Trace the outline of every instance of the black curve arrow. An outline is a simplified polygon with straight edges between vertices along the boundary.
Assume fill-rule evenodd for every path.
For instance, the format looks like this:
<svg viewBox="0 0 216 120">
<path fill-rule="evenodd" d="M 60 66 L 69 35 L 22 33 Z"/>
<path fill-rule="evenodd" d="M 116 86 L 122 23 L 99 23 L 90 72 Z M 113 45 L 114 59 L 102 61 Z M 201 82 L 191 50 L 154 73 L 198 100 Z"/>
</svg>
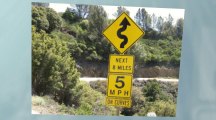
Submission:
<svg viewBox="0 0 216 120">
<path fill-rule="evenodd" d="M 120 44 L 120 48 L 125 48 L 123 47 L 127 44 L 128 40 L 127 36 L 126 36 L 122 34 L 120 34 L 128 28 L 126 27 L 131 25 L 130 24 L 126 17 L 125 17 L 120 24 L 120 26 L 124 26 L 117 31 L 117 35 L 119 38 L 125 40 Z"/>
</svg>

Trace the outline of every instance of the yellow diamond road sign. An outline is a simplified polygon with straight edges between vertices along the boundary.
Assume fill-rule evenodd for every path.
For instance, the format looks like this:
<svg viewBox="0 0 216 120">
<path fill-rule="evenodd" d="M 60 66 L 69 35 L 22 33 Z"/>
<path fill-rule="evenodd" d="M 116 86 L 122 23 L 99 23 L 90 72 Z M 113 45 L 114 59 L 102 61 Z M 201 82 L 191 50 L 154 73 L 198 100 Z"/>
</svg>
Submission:
<svg viewBox="0 0 216 120">
<path fill-rule="evenodd" d="M 108 27 L 107 27 L 103 33 L 103 34 L 113 45 L 121 54 L 125 52 L 126 52 L 126 50 L 130 48 L 138 39 L 144 35 L 144 31 L 142 31 L 136 23 L 124 12 Z"/>
</svg>

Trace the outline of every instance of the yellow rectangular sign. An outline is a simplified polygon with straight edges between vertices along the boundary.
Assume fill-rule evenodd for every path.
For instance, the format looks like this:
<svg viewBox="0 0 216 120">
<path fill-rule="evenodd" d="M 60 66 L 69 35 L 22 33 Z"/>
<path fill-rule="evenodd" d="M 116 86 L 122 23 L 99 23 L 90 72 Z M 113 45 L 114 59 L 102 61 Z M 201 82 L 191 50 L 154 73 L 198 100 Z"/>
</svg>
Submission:
<svg viewBox="0 0 216 120">
<path fill-rule="evenodd" d="M 132 81 L 132 75 L 130 74 L 109 74 L 108 77 L 108 83 L 107 96 L 110 97 L 131 97 Z"/>
<path fill-rule="evenodd" d="M 109 72 L 112 73 L 128 73 L 132 74 L 133 73 L 134 63 L 134 56 L 132 55 L 110 55 L 109 60 L 110 58 L 109 63 Z"/>
<path fill-rule="evenodd" d="M 106 105 L 111 106 L 117 106 L 130 108 L 131 106 L 131 99 L 130 98 L 126 99 L 124 98 L 120 98 L 106 97 Z"/>
</svg>

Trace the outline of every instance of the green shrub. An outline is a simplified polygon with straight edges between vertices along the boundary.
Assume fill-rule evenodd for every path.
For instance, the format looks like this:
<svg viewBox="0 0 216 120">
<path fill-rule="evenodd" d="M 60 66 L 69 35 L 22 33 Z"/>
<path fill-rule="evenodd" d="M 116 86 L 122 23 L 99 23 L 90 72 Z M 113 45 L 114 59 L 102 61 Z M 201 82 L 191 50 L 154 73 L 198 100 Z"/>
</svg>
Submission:
<svg viewBox="0 0 216 120">
<path fill-rule="evenodd" d="M 138 115 L 142 116 L 146 116 L 147 114 L 147 113 L 151 112 L 155 112 L 157 116 L 161 116 L 165 117 L 163 116 L 169 117 L 167 116 L 174 117 L 176 114 L 176 104 L 172 103 L 174 102 L 166 101 L 156 101 L 154 102 L 150 102 L 146 103 L 145 107 L 142 107 L 138 113 Z"/>
<path fill-rule="evenodd" d="M 106 95 L 107 85 L 107 81 L 103 81 L 99 80 L 97 81 L 92 81 L 90 82 L 90 86 L 95 90 L 102 93 L 102 94 Z"/>
<path fill-rule="evenodd" d="M 131 108 L 124 108 L 121 110 L 121 114 L 127 116 L 131 116 L 139 112 L 141 110 L 139 109 L 145 106 L 145 97 L 144 97 L 142 92 L 140 88 L 133 86 L 132 91 L 132 96 L 131 101 L 132 99 L 132 104 Z"/>
<path fill-rule="evenodd" d="M 153 102 L 160 99 L 161 91 L 163 90 L 161 90 L 159 82 L 158 82 L 155 80 L 150 80 L 150 82 L 149 80 L 143 88 L 143 92 L 145 96 L 146 98 L 147 96 L 147 100 Z"/>
<path fill-rule="evenodd" d="M 81 91 L 77 93 L 79 97 L 76 97 L 76 92 L 74 98 L 71 100 L 79 99 L 75 101 L 79 102 L 76 104 L 79 104 L 78 107 L 75 103 L 74 107 L 75 106 L 77 107 L 76 114 L 81 115 L 85 114 L 90 115 L 114 115 L 116 113 L 116 109 L 115 108 L 110 106 L 108 108 L 105 104 L 105 94 L 104 96 L 101 92 L 95 91 L 95 90 L 91 88 L 89 84 L 85 82 L 79 82 L 77 86 L 75 91 Z"/>
<path fill-rule="evenodd" d="M 76 68 L 74 59 L 71 56 L 67 45 L 66 42 L 51 38 L 50 36 L 43 31 L 39 32 L 39 33 L 35 31 L 35 29 L 33 26 L 32 33 L 32 86 L 33 94 L 41 95 L 41 96 L 49 94 L 55 96 L 55 98 L 61 103 L 65 103 L 67 106 L 69 103 L 69 99 L 72 94 L 70 90 L 76 86 L 76 82 L 78 81 L 79 77 L 79 73 Z"/>
<path fill-rule="evenodd" d="M 45 101 L 42 97 L 36 96 L 32 96 L 32 105 L 38 106 L 42 106 L 45 105 Z"/>
</svg>

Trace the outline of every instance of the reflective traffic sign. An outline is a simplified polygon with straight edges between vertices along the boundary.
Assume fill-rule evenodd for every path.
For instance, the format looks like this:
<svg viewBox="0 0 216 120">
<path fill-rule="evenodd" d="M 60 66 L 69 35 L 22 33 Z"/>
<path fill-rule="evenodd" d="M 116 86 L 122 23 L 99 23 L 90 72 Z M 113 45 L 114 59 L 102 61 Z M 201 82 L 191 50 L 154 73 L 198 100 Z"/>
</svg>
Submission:
<svg viewBox="0 0 216 120">
<path fill-rule="evenodd" d="M 132 74 L 133 73 L 134 63 L 134 56 L 132 55 L 110 55 L 109 60 L 109 72 L 112 73 L 128 73 Z"/>
<path fill-rule="evenodd" d="M 121 54 L 125 52 L 126 52 L 126 50 L 130 48 L 138 39 L 144 35 L 144 31 L 142 31 L 136 23 L 124 12 L 108 27 L 107 27 L 103 33 L 103 34 L 113 45 Z"/>
<path fill-rule="evenodd" d="M 113 106 L 117 106 L 130 108 L 131 106 L 131 99 L 129 98 L 118 98 L 110 97 L 106 97 L 106 105 Z"/>
<path fill-rule="evenodd" d="M 132 75 L 128 74 L 112 74 L 110 73 L 108 77 L 108 83 L 107 96 L 112 97 L 131 97 L 132 80 Z"/>
</svg>

